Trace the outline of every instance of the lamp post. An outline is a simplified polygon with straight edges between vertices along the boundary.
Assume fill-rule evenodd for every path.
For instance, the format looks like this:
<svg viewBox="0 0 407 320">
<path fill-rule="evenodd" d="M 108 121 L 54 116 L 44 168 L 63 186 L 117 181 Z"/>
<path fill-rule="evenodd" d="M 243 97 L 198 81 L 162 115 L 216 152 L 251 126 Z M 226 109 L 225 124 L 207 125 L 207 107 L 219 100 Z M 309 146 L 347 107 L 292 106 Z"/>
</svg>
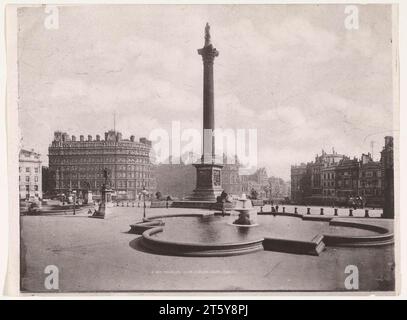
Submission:
<svg viewBox="0 0 407 320">
<path fill-rule="evenodd" d="M 76 215 L 76 206 L 75 208 L 76 202 L 76 190 L 74 190 L 73 193 L 73 215 Z"/>
<path fill-rule="evenodd" d="M 146 216 L 146 205 L 145 198 L 148 193 L 148 192 L 145 187 L 144 185 L 142 190 L 143 198 L 143 217 L 145 220 Z"/>
</svg>

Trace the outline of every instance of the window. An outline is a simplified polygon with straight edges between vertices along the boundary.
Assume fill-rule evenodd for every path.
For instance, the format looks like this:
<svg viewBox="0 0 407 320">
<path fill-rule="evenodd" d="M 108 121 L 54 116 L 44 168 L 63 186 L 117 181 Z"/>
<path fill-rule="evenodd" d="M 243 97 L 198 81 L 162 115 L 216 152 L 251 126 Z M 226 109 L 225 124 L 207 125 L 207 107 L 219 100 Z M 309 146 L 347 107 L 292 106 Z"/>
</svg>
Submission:
<svg viewBox="0 0 407 320">
<path fill-rule="evenodd" d="M 37 168 L 35 168 L 35 173 L 38 173 L 39 171 L 39 169 Z"/>
<path fill-rule="evenodd" d="M 26 169 L 27 174 L 28 173 L 30 172 L 30 168 L 28 166 Z"/>
<path fill-rule="evenodd" d="M 34 181 L 37 182 L 38 182 L 38 176 L 35 176 L 35 177 Z"/>
<path fill-rule="evenodd" d="M 30 177 L 28 176 L 26 176 L 26 180 L 25 178 L 26 182 L 28 182 L 30 181 Z"/>
<path fill-rule="evenodd" d="M 29 191 L 29 185 L 26 185 L 26 191 Z"/>
<path fill-rule="evenodd" d="M 35 185 L 34 188 L 35 191 L 38 191 L 38 185 Z"/>
</svg>

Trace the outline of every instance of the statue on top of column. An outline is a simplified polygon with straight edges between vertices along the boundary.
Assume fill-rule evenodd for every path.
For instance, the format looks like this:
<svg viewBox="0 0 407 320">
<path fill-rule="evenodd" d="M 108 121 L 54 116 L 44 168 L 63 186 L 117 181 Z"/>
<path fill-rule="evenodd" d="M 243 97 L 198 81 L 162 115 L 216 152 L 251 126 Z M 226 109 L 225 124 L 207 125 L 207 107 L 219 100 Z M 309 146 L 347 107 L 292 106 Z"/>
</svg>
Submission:
<svg viewBox="0 0 407 320">
<path fill-rule="evenodd" d="M 207 23 L 206 22 L 205 31 L 205 46 L 209 46 L 211 43 L 210 29 L 210 25 Z"/>
</svg>

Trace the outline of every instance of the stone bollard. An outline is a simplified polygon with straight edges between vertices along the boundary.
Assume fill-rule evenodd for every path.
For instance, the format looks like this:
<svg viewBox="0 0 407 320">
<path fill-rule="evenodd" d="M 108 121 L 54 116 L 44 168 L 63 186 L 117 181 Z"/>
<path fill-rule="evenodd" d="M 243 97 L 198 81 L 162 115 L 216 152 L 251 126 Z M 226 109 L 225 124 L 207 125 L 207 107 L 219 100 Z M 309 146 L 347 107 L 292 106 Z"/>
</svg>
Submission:
<svg viewBox="0 0 407 320">
<path fill-rule="evenodd" d="M 283 207 L 283 213 L 285 213 L 285 207 Z"/>
<path fill-rule="evenodd" d="M 307 208 L 307 214 L 310 215 L 311 214 L 310 209 L 311 208 Z"/>
<path fill-rule="evenodd" d="M 294 213 L 297 214 L 298 214 L 297 207 L 294 208 Z"/>
<path fill-rule="evenodd" d="M 353 209 L 349 209 L 349 216 L 352 217 L 353 217 Z"/>
<path fill-rule="evenodd" d="M 324 215 L 324 208 L 320 208 L 320 215 Z"/>
<path fill-rule="evenodd" d="M 263 213 L 263 206 L 261 206 L 260 209 L 260 213 Z"/>
<path fill-rule="evenodd" d="M 335 208 L 334 211 L 334 216 L 338 216 L 338 208 Z"/>
<path fill-rule="evenodd" d="M 134 207 L 135 206 L 133 201 L 132 203 L 132 207 Z"/>
<path fill-rule="evenodd" d="M 122 201 L 121 206 L 124 207 L 124 203 Z"/>
<path fill-rule="evenodd" d="M 138 202 L 138 207 L 140 207 L 140 202 Z"/>
<path fill-rule="evenodd" d="M 367 209 L 365 209 L 365 218 L 369 218 L 369 210 Z"/>
</svg>

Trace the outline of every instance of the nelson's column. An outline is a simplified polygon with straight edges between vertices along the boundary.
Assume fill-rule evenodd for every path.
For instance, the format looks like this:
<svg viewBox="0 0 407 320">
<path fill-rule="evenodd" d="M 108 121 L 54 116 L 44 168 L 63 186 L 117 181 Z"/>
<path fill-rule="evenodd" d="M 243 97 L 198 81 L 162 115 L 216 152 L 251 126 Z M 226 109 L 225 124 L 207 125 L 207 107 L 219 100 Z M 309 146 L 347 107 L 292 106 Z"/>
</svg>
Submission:
<svg viewBox="0 0 407 320">
<path fill-rule="evenodd" d="M 196 188 L 191 195 L 187 197 L 186 201 L 182 201 L 173 204 L 176 206 L 197 207 L 211 207 L 212 203 L 216 202 L 216 197 L 220 195 L 222 191 L 221 182 L 221 174 L 222 164 L 216 163 L 215 156 L 215 147 L 214 130 L 215 126 L 214 119 L 214 88 L 213 71 L 214 59 L 220 54 L 213 46 L 211 42 L 210 27 L 207 22 L 205 29 L 205 42 L 204 47 L 198 50 L 198 54 L 202 56 L 203 64 L 203 129 L 202 154 L 201 161 L 194 164 L 197 173 L 196 180 Z"/>
</svg>

